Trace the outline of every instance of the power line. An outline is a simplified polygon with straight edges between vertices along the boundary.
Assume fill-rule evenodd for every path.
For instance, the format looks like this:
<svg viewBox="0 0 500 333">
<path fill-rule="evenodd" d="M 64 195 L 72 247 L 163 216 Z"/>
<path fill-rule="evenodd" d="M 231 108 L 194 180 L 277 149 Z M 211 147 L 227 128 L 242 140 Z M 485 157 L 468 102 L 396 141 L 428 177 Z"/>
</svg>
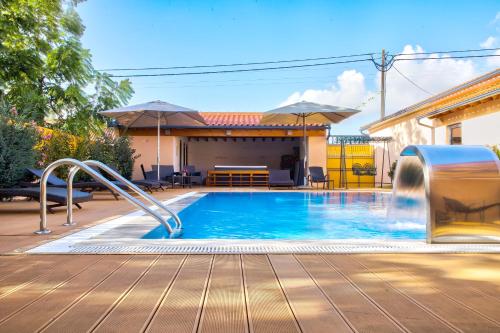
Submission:
<svg viewBox="0 0 500 333">
<path fill-rule="evenodd" d="M 492 51 L 500 50 L 500 48 L 484 48 L 480 49 L 476 49 L 456 50 L 443 51 L 425 52 L 420 52 L 408 54 L 402 53 L 396 54 L 393 56 L 410 55 L 426 55 L 437 54 L 456 53 L 479 52 Z"/>
<path fill-rule="evenodd" d="M 148 67 L 126 68 L 111 68 L 101 69 L 97 71 L 104 71 L 108 72 L 115 71 L 138 71 L 161 70 L 189 69 L 204 68 L 230 67 L 241 66 L 263 65 L 272 64 L 299 62 L 326 60 L 337 59 L 366 56 L 372 56 L 378 53 L 371 52 L 367 53 L 363 53 L 346 55 L 309 58 L 295 59 L 268 61 L 225 64 L 198 65 L 182 66 L 158 67 Z M 415 55 L 426 55 L 437 54 L 456 53 L 479 52 L 493 51 L 500 50 L 500 48 L 484 48 L 480 49 L 452 50 L 445 51 L 419 52 L 408 54 L 402 53 L 394 54 L 393 57 Z"/>
<path fill-rule="evenodd" d="M 415 58 L 395 58 L 394 61 L 398 61 L 425 60 L 431 60 L 435 59 L 436 60 L 455 59 L 476 58 L 496 57 L 500 57 L 500 54 L 489 54 L 487 55 L 477 55 L 457 56 L 436 57 Z M 407 56 L 411 56 L 413 54 L 406 54 Z"/>
<path fill-rule="evenodd" d="M 434 94 L 428 91 L 420 86 L 404 74 L 400 71 L 399 70 L 396 66 L 392 66 L 400 75 L 413 85 L 422 91 L 430 95 L 434 95 Z"/>
<path fill-rule="evenodd" d="M 110 75 L 110 77 L 120 78 L 141 77 L 150 77 L 173 76 L 198 75 L 211 74 L 222 74 L 244 72 L 250 72 L 261 71 L 274 70 L 296 68 L 312 67 L 333 65 L 338 64 L 355 63 L 368 61 L 372 61 L 371 57 L 365 59 L 361 59 L 341 61 L 335 62 L 319 63 L 311 64 L 291 65 L 287 66 L 265 67 L 257 68 L 237 69 L 225 70 L 213 71 L 191 72 L 167 73 L 145 74 L 118 75 Z"/>
<path fill-rule="evenodd" d="M 108 72 L 113 71 L 136 71 L 159 70 L 186 69 L 206 68 L 223 67 L 247 66 L 258 65 L 275 64 L 282 63 L 303 62 L 310 61 L 327 60 L 336 59 L 357 57 L 374 55 L 376 53 L 364 53 L 360 54 L 356 54 L 336 56 L 309 58 L 300 59 L 284 60 L 257 62 L 238 63 L 228 64 L 197 65 L 185 66 L 159 67 L 149 67 L 127 68 L 117 68 L 101 69 L 98 71 L 104 71 Z"/>
</svg>

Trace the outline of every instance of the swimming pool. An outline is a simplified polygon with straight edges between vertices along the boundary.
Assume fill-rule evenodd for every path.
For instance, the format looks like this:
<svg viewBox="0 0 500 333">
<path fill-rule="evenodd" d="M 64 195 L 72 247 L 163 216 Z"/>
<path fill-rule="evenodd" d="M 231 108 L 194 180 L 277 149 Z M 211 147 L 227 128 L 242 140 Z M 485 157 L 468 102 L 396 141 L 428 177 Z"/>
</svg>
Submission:
<svg viewBox="0 0 500 333">
<path fill-rule="evenodd" d="M 179 213 L 184 229 L 180 238 L 185 239 L 288 239 L 292 240 L 321 239 L 425 239 L 425 220 L 417 217 L 388 214 L 388 209 L 391 205 L 392 196 L 388 193 L 370 192 L 334 192 L 324 193 L 300 192 L 211 192 L 189 205 Z M 143 239 L 154 239 L 169 238 L 162 225 L 144 234 Z M 402 203 L 410 208 L 412 202 Z"/>
</svg>

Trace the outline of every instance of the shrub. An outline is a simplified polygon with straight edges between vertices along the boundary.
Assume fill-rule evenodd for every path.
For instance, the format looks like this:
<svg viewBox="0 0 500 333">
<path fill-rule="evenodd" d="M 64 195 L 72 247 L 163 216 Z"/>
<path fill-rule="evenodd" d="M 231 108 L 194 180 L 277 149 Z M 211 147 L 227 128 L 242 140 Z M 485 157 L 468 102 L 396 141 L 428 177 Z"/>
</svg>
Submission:
<svg viewBox="0 0 500 333">
<path fill-rule="evenodd" d="M 86 159 L 96 160 L 106 164 L 114 168 L 123 176 L 128 179 L 130 179 L 132 175 L 135 160 L 139 157 L 135 155 L 135 150 L 131 148 L 130 138 L 126 137 L 121 137 L 115 138 L 109 135 L 105 134 L 97 140 L 85 140 L 86 150 L 87 148 Z"/>
<path fill-rule="evenodd" d="M 500 160 L 500 146 L 498 145 L 495 145 L 491 146 L 491 148 L 493 151 L 498 157 Z"/>
<path fill-rule="evenodd" d="M 80 151 L 78 148 L 80 144 L 83 140 L 65 132 L 40 127 L 36 128 L 39 134 L 39 140 L 35 147 L 38 154 L 37 168 L 44 168 L 51 163 L 59 159 L 66 158 L 79 158 L 78 154 Z M 55 172 L 59 177 L 66 178 L 68 170 L 68 167 L 60 167 L 55 170 Z"/>
<path fill-rule="evenodd" d="M 37 138 L 36 130 L 32 126 L 20 124 L 14 120 L 4 118 L 0 118 L 0 187 L 9 187 L 15 185 L 25 177 L 26 173 L 25 169 L 34 166 L 36 161 L 36 154 L 33 148 L 35 145 Z"/>
<path fill-rule="evenodd" d="M 389 178 L 390 176 L 391 182 L 391 183 L 393 182 L 395 175 L 395 173 L 397 165 L 397 161 L 394 161 L 391 165 L 389 170 L 388 173 Z"/>
<path fill-rule="evenodd" d="M 135 161 L 139 156 L 135 154 L 135 149 L 132 149 L 129 137 L 120 137 L 115 141 L 114 148 L 114 152 L 116 161 L 116 165 L 119 172 L 127 179 L 131 179 L 133 171 Z"/>
</svg>

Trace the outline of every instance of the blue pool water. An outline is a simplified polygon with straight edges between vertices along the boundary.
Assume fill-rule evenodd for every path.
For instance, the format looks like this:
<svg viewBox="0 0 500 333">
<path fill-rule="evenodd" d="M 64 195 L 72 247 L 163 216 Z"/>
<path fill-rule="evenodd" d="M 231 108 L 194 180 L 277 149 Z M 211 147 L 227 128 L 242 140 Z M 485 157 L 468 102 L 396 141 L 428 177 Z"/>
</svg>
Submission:
<svg viewBox="0 0 500 333">
<path fill-rule="evenodd" d="M 178 213 L 183 223 L 183 232 L 180 238 L 187 239 L 425 239 L 425 224 L 422 219 L 413 217 L 390 217 L 387 213 L 391 200 L 391 195 L 386 193 L 356 192 L 316 193 L 299 192 L 229 193 L 209 193 Z M 169 238 L 162 225 L 142 236 L 149 239 Z M 403 203 L 410 208 L 411 202 Z"/>
</svg>

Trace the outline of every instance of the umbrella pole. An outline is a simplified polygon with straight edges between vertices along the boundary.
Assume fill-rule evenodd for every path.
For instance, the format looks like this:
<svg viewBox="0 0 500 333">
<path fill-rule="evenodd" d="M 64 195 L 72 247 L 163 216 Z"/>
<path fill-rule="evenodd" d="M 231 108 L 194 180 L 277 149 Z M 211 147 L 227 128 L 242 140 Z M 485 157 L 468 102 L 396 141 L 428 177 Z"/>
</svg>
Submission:
<svg viewBox="0 0 500 333">
<path fill-rule="evenodd" d="M 159 182 L 160 178 L 160 114 L 158 111 L 157 120 L 157 179 Z"/>
<path fill-rule="evenodd" d="M 307 131 L 305 117 L 307 116 L 303 115 L 302 114 L 303 126 L 303 140 L 304 160 L 304 186 L 308 186 L 307 182 L 308 174 L 308 160 L 307 141 Z"/>
</svg>

